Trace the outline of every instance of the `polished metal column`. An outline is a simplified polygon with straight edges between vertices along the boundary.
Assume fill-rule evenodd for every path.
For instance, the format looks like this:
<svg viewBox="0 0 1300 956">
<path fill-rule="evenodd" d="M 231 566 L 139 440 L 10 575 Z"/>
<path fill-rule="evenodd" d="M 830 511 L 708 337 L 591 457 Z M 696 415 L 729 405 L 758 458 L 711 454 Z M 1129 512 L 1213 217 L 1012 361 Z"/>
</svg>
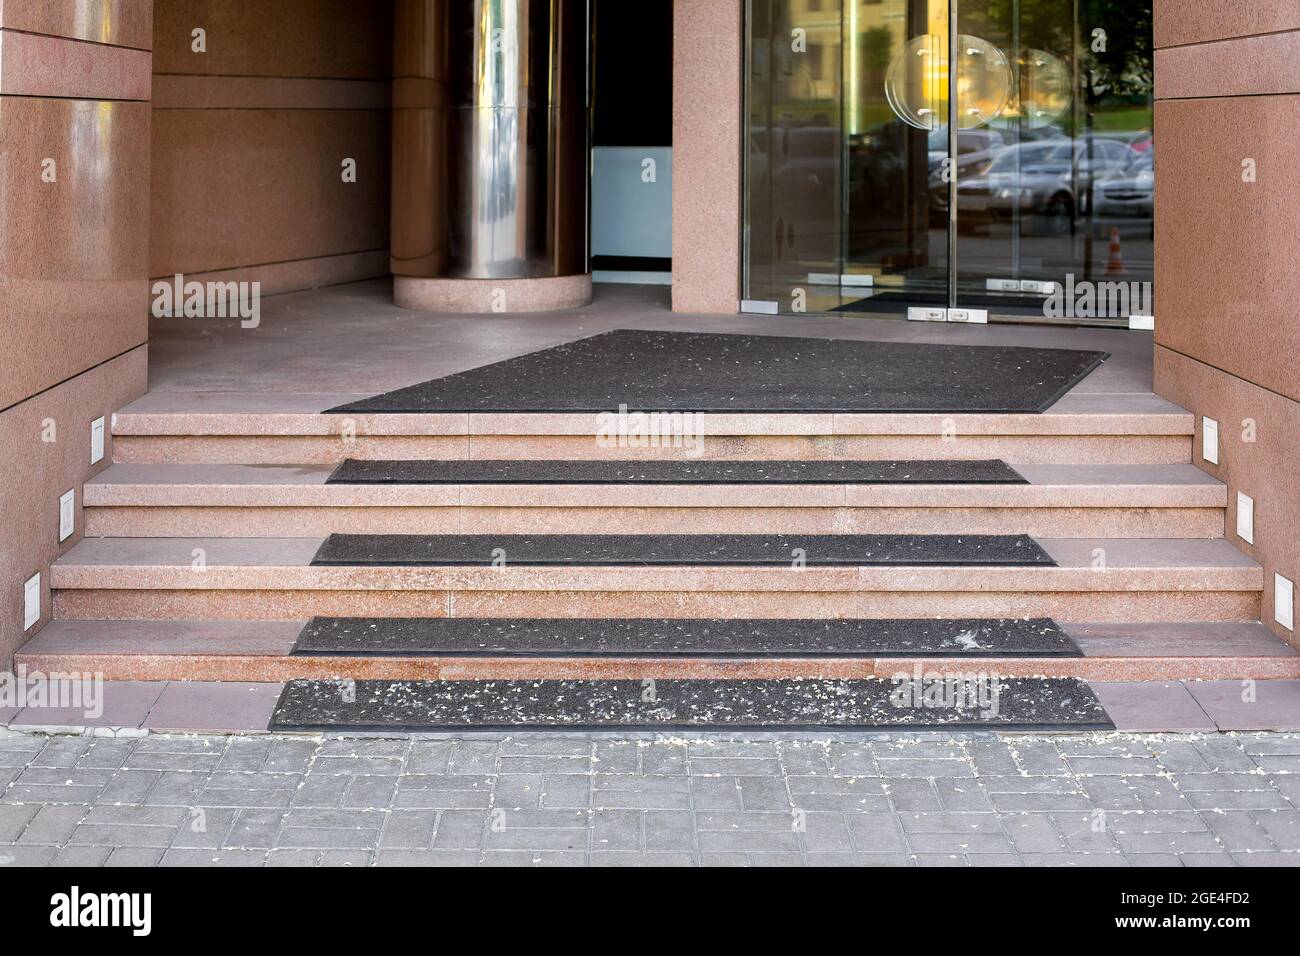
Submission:
<svg viewBox="0 0 1300 956">
<path fill-rule="evenodd" d="M 392 267 L 398 304 L 439 311 L 517 311 L 569 307 L 590 299 L 587 234 L 589 33 L 587 0 L 400 0 L 396 4 L 393 140 Z"/>
</svg>

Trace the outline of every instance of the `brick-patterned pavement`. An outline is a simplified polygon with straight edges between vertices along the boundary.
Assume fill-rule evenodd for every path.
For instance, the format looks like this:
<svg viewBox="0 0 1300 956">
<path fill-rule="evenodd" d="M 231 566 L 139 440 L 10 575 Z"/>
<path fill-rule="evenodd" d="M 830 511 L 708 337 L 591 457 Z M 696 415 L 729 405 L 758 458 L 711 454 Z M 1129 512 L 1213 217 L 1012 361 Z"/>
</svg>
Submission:
<svg viewBox="0 0 1300 956">
<path fill-rule="evenodd" d="M 681 738 L 538 734 L 399 739 L 271 736 L 46 736 L 0 732 L 0 864 L 163 865 L 644 864 L 1115 865 L 1300 865 L 1300 734 L 1155 736 L 1104 734 L 1029 737 L 986 734 L 822 735 Z"/>
</svg>

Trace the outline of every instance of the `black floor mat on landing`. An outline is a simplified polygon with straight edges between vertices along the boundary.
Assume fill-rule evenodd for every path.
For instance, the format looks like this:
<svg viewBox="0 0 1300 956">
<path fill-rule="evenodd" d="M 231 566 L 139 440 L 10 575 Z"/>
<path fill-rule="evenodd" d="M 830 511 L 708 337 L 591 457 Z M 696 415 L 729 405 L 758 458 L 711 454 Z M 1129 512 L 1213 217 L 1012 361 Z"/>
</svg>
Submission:
<svg viewBox="0 0 1300 956">
<path fill-rule="evenodd" d="M 1001 460 L 945 461 L 823 461 L 819 460 L 745 461 L 664 460 L 660 461 L 542 460 L 429 460 L 369 461 L 348 459 L 341 463 L 326 481 L 335 484 L 797 484 L 1025 484 L 1027 480 Z"/>
<path fill-rule="evenodd" d="M 298 656 L 401 657 L 677 657 L 810 658 L 951 656 L 956 657 L 1081 657 L 1080 649 L 1054 621 L 1047 619 L 537 619 L 452 618 L 316 618 L 306 624 L 291 653 Z"/>
<path fill-rule="evenodd" d="M 941 345 L 709 333 L 616 330 L 329 409 L 331 413 L 566 412 L 672 411 L 776 413 L 853 412 L 1042 413 L 1107 357 L 1106 352 L 998 346 Z"/>
<path fill-rule="evenodd" d="M 1086 682 L 1072 678 L 917 677 L 896 680 L 864 679 L 501 681 L 465 680 L 431 681 L 334 681 L 292 680 L 286 684 L 269 725 L 271 731 L 387 731 L 646 730 L 657 731 L 958 729 L 1029 730 L 1108 730 L 1114 727 Z"/>
<path fill-rule="evenodd" d="M 1054 566 L 1055 562 L 1036 542 L 1026 535 L 741 535 L 737 534 L 627 535 L 608 534 L 550 535 L 438 535 L 332 534 L 324 541 L 312 561 L 312 566 L 777 566 L 792 567 L 797 561 L 806 566 Z"/>
</svg>

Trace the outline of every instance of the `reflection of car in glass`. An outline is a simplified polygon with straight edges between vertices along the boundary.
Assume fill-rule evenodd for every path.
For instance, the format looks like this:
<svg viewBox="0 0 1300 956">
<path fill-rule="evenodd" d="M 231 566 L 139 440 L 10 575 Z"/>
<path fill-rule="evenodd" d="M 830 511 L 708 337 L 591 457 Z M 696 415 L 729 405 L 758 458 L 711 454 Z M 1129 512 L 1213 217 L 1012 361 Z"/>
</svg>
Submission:
<svg viewBox="0 0 1300 956">
<path fill-rule="evenodd" d="M 1003 133 L 995 129 L 981 128 L 982 129 L 959 130 L 957 136 L 957 152 L 959 166 L 963 157 L 979 153 L 986 153 L 1006 145 Z M 929 132 L 927 140 L 929 171 L 933 175 L 948 156 L 949 145 L 948 127 L 940 127 Z"/>
<path fill-rule="evenodd" d="M 1154 204 L 1154 164 L 1153 151 L 1149 149 L 1139 155 L 1121 174 L 1098 183 L 1095 190 L 1096 214 L 1102 216 L 1149 218 L 1153 216 Z"/>
<path fill-rule="evenodd" d="M 949 183 L 944 179 L 942 165 L 932 166 L 928 179 L 930 221 L 932 225 L 939 225 L 947 221 L 949 204 Z M 959 155 L 956 165 L 957 175 L 959 182 L 975 176 L 981 176 L 987 171 L 995 156 L 1011 147 L 1001 147 L 996 150 L 985 150 Z"/>
<path fill-rule="evenodd" d="M 1132 163 L 1136 155 L 1133 149 L 1118 140 L 1092 137 L 1061 142 L 1049 140 L 1020 144 L 1000 150 L 982 174 L 958 177 L 958 223 L 971 228 L 977 223 L 1010 220 L 1017 210 L 1023 216 L 1031 216 L 1050 234 L 1060 234 L 1067 231 L 1073 216 L 1086 213 L 1094 184 L 1118 175 Z"/>
<path fill-rule="evenodd" d="M 1126 144 L 1135 151 L 1140 153 L 1150 151 L 1153 143 L 1152 133 L 1146 130 L 1133 131 L 1099 134 Z"/>
</svg>

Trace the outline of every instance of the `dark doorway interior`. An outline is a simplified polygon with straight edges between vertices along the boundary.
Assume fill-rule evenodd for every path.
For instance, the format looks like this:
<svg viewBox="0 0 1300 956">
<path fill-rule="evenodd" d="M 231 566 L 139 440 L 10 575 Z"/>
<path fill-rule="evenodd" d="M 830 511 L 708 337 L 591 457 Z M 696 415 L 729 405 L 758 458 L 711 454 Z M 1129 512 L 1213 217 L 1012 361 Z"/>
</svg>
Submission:
<svg viewBox="0 0 1300 956">
<path fill-rule="evenodd" d="M 665 275 L 671 271 L 668 225 L 671 219 L 672 80 L 672 4 L 661 0 L 643 5 L 622 0 L 592 0 L 592 124 L 593 174 L 592 269 L 597 273 Z"/>
</svg>

